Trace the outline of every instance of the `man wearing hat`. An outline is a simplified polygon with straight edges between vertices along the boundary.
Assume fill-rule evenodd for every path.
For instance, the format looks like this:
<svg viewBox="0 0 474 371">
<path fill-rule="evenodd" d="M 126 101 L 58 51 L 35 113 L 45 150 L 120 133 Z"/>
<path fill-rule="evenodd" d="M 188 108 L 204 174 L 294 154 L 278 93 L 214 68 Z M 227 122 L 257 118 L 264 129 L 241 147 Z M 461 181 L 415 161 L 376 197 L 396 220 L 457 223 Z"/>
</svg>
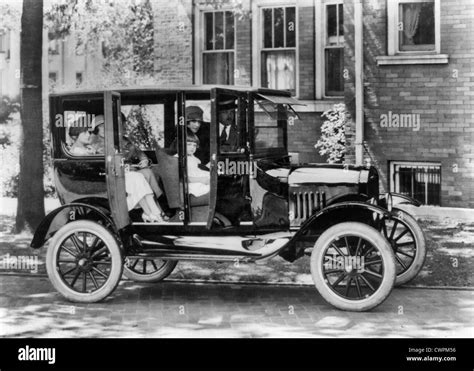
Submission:
<svg viewBox="0 0 474 371">
<path fill-rule="evenodd" d="M 234 99 L 230 100 L 224 101 L 218 103 L 219 136 L 218 140 L 221 152 L 234 152 L 238 149 L 239 145 L 239 133 L 237 128 L 235 124 L 235 110 L 237 107 Z"/>
</svg>

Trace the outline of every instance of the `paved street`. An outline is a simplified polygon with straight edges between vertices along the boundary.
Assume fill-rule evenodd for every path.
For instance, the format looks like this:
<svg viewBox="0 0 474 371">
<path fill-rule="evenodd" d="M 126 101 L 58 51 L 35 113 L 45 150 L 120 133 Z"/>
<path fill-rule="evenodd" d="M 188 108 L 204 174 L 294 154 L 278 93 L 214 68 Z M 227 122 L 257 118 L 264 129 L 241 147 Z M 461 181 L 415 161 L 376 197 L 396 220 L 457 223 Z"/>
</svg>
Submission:
<svg viewBox="0 0 474 371">
<path fill-rule="evenodd" d="M 17 337 L 474 337 L 474 291 L 419 289 L 395 289 L 387 301 L 370 313 L 356 313 L 339 311 L 326 304 L 313 287 L 305 286 L 285 286 L 217 284 L 197 284 L 174 282 L 166 282 L 155 284 L 139 284 L 129 281 L 122 281 L 114 294 L 101 303 L 85 305 L 72 304 L 64 300 L 53 288 L 45 276 L 0 275 L 0 336 Z"/>
</svg>

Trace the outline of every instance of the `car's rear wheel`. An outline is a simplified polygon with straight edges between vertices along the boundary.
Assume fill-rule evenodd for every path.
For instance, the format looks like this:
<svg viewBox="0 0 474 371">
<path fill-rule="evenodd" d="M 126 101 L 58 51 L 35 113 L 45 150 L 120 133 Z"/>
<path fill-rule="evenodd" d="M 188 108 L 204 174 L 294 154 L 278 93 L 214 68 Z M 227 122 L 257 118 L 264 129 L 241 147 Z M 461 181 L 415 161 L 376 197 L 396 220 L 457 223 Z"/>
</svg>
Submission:
<svg viewBox="0 0 474 371">
<path fill-rule="evenodd" d="M 90 303 L 102 300 L 114 291 L 121 279 L 123 263 L 120 247 L 114 235 L 107 229 L 95 222 L 84 220 L 79 220 L 67 224 L 58 230 L 52 239 L 46 255 L 46 267 L 49 278 L 54 287 L 67 299 L 76 302 Z"/>
<path fill-rule="evenodd" d="M 407 283 L 416 277 L 422 268 L 426 257 L 426 244 L 425 237 L 422 230 L 415 219 L 408 213 L 400 209 L 394 208 L 391 213 L 390 217 L 382 219 L 379 229 L 389 242 L 395 254 L 397 274 L 395 286 L 398 286 Z"/>
<path fill-rule="evenodd" d="M 125 260 L 124 269 L 124 275 L 131 280 L 139 282 L 158 282 L 169 276 L 177 265 L 178 261 L 165 260 L 153 258 L 131 258 L 127 257 Z"/>
<path fill-rule="evenodd" d="M 345 222 L 333 226 L 328 229 L 320 236 L 316 242 L 311 255 L 311 272 L 315 286 L 323 298 L 328 302 L 339 309 L 353 311 L 366 311 L 374 308 L 382 303 L 389 296 L 395 281 L 395 261 L 393 252 L 388 242 L 376 229 L 359 222 Z"/>
</svg>

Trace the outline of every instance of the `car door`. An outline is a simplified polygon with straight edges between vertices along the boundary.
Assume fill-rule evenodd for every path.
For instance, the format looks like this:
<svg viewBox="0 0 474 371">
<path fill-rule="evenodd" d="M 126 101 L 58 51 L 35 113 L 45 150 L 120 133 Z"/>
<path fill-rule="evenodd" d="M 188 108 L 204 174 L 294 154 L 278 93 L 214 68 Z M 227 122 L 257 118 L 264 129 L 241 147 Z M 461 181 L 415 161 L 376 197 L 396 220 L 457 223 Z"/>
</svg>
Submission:
<svg viewBox="0 0 474 371">
<path fill-rule="evenodd" d="M 123 126 L 121 122 L 121 100 L 119 92 L 106 91 L 104 94 L 104 109 L 105 131 L 105 151 L 107 188 L 108 196 L 112 217 L 116 225 L 117 229 L 121 229 L 130 224 L 126 198 L 124 157 L 122 151 L 122 144 Z"/>
<path fill-rule="evenodd" d="M 214 218 L 217 212 L 225 218 L 233 225 L 241 224 L 245 222 L 252 223 L 252 217 L 246 209 L 250 210 L 249 203 L 248 179 L 250 173 L 249 148 L 247 134 L 247 93 L 229 89 L 213 88 L 211 92 L 210 166 L 211 177 L 210 210 L 207 225 L 208 229 L 212 228 Z M 219 114 L 226 106 L 227 102 L 231 102 L 235 105 L 234 112 L 234 127 L 228 131 L 228 143 L 223 144 L 222 133 L 220 126 Z"/>
</svg>

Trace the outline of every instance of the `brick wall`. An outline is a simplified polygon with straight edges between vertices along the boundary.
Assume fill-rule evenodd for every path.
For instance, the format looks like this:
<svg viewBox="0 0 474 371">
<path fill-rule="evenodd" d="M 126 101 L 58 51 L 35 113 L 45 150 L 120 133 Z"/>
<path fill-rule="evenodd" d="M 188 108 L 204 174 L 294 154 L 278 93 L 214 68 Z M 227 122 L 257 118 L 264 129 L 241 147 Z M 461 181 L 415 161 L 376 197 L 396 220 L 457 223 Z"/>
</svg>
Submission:
<svg viewBox="0 0 474 371">
<path fill-rule="evenodd" d="M 155 76 L 156 80 L 164 83 L 175 84 L 192 84 L 193 80 L 193 47 L 192 10 L 192 0 L 167 1 L 163 0 L 152 0 L 152 5 L 154 16 L 154 27 L 155 43 L 154 47 L 155 57 Z"/>
<path fill-rule="evenodd" d="M 377 161 L 384 189 L 388 190 L 388 161 L 420 161 L 439 162 L 441 166 L 441 202 L 442 206 L 474 207 L 474 69 L 473 65 L 474 51 L 474 3 L 470 0 L 453 1 L 445 0 L 441 1 L 441 53 L 449 56 L 449 64 L 377 66 L 376 57 L 386 55 L 387 23 L 386 0 L 379 0 L 371 2 L 364 2 L 364 83 L 365 137 L 372 155 Z M 414 128 L 381 127 L 381 115 L 389 113 L 419 115 L 420 121 L 419 131 Z M 353 104 L 353 81 L 347 81 L 346 103 Z M 350 69 L 353 62 L 351 58 L 352 44 L 349 36 L 346 48 L 346 63 Z M 345 23 L 353 21 L 350 16 L 345 18 Z"/>
<path fill-rule="evenodd" d="M 314 7 L 305 7 L 301 6 L 298 8 L 299 34 L 298 40 L 299 42 L 299 99 L 314 99 L 315 97 L 314 85 L 315 67 L 315 58 L 314 51 L 315 45 L 314 32 L 315 28 L 314 21 Z"/>
<path fill-rule="evenodd" d="M 236 69 L 238 73 L 234 75 L 236 85 L 251 86 L 252 82 L 252 36 L 251 19 L 245 18 L 239 20 L 237 16 L 236 23 Z"/>
<path fill-rule="evenodd" d="M 299 113 L 300 119 L 295 121 L 293 126 L 288 126 L 288 152 L 299 152 L 299 163 L 318 162 L 325 162 L 325 159 L 322 158 L 314 147 L 320 135 L 320 130 L 322 122 L 321 113 L 307 112 L 303 113 Z"/>
</svg>

